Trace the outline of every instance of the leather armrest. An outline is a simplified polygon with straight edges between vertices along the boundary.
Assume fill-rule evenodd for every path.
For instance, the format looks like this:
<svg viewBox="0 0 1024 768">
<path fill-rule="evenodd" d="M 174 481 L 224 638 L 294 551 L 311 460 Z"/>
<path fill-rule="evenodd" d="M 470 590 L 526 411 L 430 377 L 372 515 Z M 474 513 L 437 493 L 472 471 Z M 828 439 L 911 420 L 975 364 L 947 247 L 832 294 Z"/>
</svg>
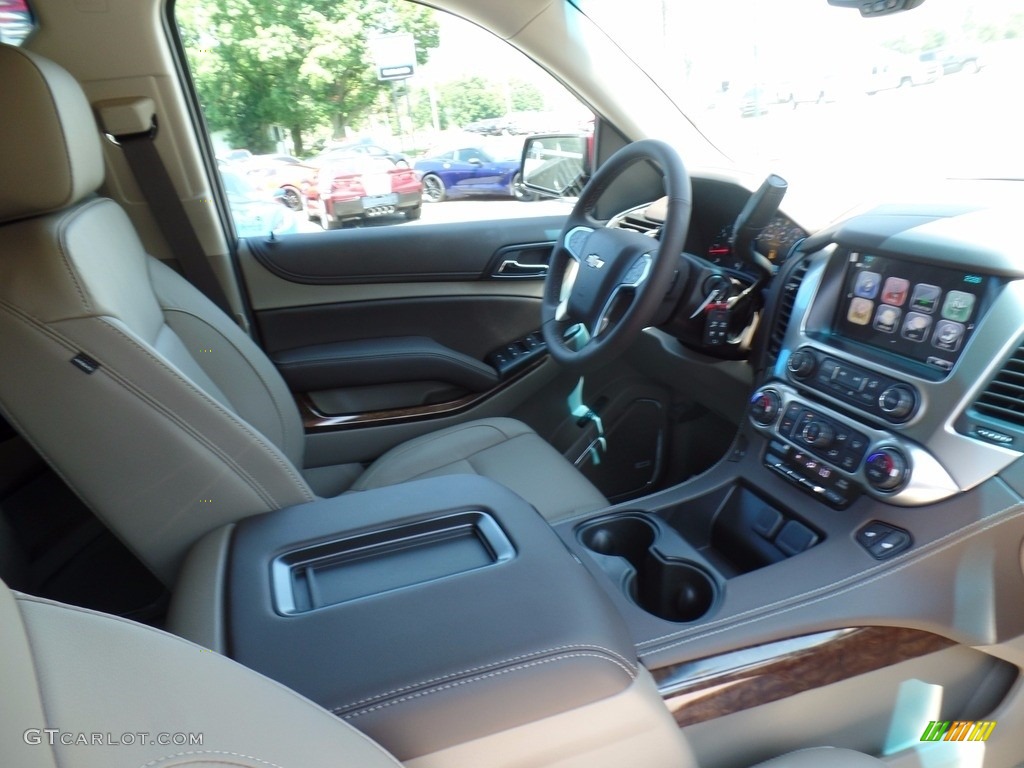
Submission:
<svg viewBox="0 0 1024 768">
<path fill-rule="evenodd" d="M 338 388 L 420 381 L 442 381 L 473 391 L 486 391 L 498 383 L 498 374 L 491 366 L 438 343 L 426 337 L 408 336 L 340 342 L 298 348 L 275 353 L 272 358 L 291 389 L 297 392 L 308 392 Z"/>
<path fill-rule="evenodd" d="M 457 475 L 427 479 L 318 501 L 239 521 L 234 531 L 229 566 L 227 609 L 228 646 L 234 659 L 288 685 L 370 735 L 404 761 L 611 698 L 630 688 L 640 673 L 628 628 L 604 593 L 539 514 L 514 493 L 485 478 Z M 512 549 L 489 565 L 397 588 L 390 583 L 382 593 L 357 595 L 344 602 L 295 610 L 276 602 L 272 564 L 300 547 L 317 555 L 352 536 L 382 535 L 411 524 L 466 513 L 488 514 L 507 538 Z M 445 561 L 449 554 L 437 551 L 433 557 Z M 367 558 L 353 561 L 360 568 Z"/>
</svg>

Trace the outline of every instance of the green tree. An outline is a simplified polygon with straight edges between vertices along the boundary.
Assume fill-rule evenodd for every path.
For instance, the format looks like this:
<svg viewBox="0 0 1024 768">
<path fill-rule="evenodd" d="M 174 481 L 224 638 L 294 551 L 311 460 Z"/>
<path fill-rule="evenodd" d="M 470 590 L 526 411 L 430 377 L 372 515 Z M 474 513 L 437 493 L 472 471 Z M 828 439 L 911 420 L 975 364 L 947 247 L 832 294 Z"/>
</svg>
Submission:
<svg viewBox="0 0 1024 768">
<path fill-rule="evenodd" d="M 438 26 L 432 9 L 414 3 L 379 0 L 338 0 L 329 3 L 312 0 L 181 0 L 176 9 L 184 46 L 192 65 L 195 84 L 211 131 L 225 131 L 231 143 L 260 153 L 273 148 L 268 129 L 273 125 L 283 125 L 291 134 L 296 153 L 303 154 L 305 135 L 322 126 L 331 126 L 335 136 L 341 137 L 345 126 L 358 123 L 391 86 L 378 80 L 368 45 L 369 37 L 405 31 L 414 35 L 417 63 L 422 65 L 439 42 Z"/>
<path fill-rule="evenodd" d="M 540 90 L 532 84 L 520 81 L 513 81 L 510 85 L 511 99 L 510 97 L 511 105 L 513 111 L 541 111 L 544 107 L 544 97 Z"/>
<path fill-rule="evenodd" d="M 500 89 L 478 76 L 448 82 L 441 87 L 439 95 L 442 113 L 449 125 L 462 126 L 478 120 L 499 117 L 505 113 L 505 103 Z"/>
</svg>

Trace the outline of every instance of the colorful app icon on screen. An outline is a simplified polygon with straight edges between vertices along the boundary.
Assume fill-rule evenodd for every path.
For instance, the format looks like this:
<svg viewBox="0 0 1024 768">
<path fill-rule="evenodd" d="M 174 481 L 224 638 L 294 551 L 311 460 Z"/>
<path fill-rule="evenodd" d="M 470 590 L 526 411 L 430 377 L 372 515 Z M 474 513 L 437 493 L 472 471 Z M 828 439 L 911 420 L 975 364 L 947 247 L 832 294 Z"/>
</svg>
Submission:
<svg viewBox="0 0 1024 768">
<path fill-rule="evenodd" d="M 847 315 L 847 320 L 853 324 L 862 325 L 868 325 L 871 320 L 874 307 L 874 302 L 864 298 L 856 297 L 852 299 Z"/>
<path fill-rule="evenodd" d="M 883 303 L 895 306 L 901 306 L 906 300 L 909 287 L 909 281 L 905 279 L 896 277 L 889 277 L 885 282 L 881 299 Z"/>
<path fill-rule="evenodd" d="M 915 342 L 924 342 L 928 337 L 932 322 L 932 316 L 912 311 L 907 314 L 904 321 L 901 332 L 902 337 Z"/>
<path fill-rule="evenodd" d="M 895 307 L 884 304 L 881 304 L 875 314 L 873 327 L 877 330 L 887 333 L 893 333 L 899 323 L 902 314 L 901 310 Z"/>
<path fill-rule="evenodd" d="M 870 271 L 862 271 L 857 274 L 854 286 L 854 295 L 872 300 L 877 295 L 881 284 L 881 274 Z"/>
<path fill-rule="evenodd" d="M 946 319 L 960 323 L 965 323 L 970 319 L 976 299 L 974 294 L 961 291 L 950 291 L 947 295 L 943 304 L 941 312 L 941 316 Z"/>
<path fill-rule="evenodd" d="M 959 348 L 966 330 L 965 326 L 960 323 L 948 320 L 940 320 L 936 325 L 932 340 L 933 346 L 946 351 L 955 351 Z"/>
<path fill-rule="evenodd" d="M 938 286 L 922 283 L 914 286 L 911 298 L 911 309 L 919 312 L 934 313 L 940 296 L 941 296 L 941 290 Z"/>
</svg>

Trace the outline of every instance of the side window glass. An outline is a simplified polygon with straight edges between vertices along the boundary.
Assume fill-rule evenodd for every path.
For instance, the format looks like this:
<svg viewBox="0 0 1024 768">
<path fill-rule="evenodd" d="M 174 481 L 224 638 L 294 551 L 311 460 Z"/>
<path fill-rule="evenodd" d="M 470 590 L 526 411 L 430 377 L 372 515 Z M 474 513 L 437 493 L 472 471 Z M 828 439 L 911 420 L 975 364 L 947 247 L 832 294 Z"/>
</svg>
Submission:
<svg viewBox="0 0 1024 768">
<path fill-rule="evenodd" d="M 594 116 L 538 65 L 482 29 L 451 15 L 408 0 L 296 0 L 270 4 L 257 0 L 177 0 L 174 14 L 221 173 L 232 176 L 228 200 L 238 236 L 251 235 L 257 226 L 282 234 L 364 226 L 384 226 L 565 213 L 564 201 L 534 200 L 521 186 L 518 172 L 524 139 L 531 134 L 589 130 Z M 450 167 L 457 151 L 462 162 L 474 157 L 488 167 L 478 180 Z M 488 205 L 465 202 L 471 198 L 487 199 Z"/>
<path fill-rule="evenodd" d="M 0 0 L 0 42 L 11 45 L 20 46 L 34 28 L 34 18 L 25 0 Z"/>
</svg>

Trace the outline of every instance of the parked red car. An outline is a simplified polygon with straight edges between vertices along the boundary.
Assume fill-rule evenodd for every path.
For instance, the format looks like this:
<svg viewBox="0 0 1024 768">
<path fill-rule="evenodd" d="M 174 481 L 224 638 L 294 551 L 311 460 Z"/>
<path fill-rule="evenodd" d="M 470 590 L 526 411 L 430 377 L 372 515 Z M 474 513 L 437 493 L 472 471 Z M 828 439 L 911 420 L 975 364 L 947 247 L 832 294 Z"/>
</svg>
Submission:
<svg viewBox="0 0 1024 768">
<path fill-rule="evenodd" d="M 410 168 L 397 166 L 388 159 L 363 155 L 333 156 L 326 158 L 315 158 L 308 163 L 317 169 L 315 175 L 303 185 L 302 194 L 309 219 L 318 219 L 325 230 L 339 228 L 348 222 L 401 213 L 409 220 L 420 219 L 422 202 L 422 184 Z"/>
</svg>

